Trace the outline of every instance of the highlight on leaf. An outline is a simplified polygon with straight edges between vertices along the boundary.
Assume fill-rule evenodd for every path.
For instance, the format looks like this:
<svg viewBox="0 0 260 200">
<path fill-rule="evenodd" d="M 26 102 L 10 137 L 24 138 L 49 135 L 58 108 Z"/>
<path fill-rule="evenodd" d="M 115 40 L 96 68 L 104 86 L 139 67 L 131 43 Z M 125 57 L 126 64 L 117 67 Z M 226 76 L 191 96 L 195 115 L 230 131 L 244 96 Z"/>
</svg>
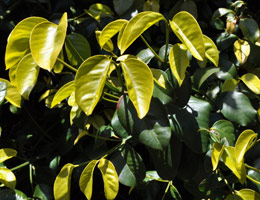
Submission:
<svg viewBox="0 0 260 200">
<path fill-rule="evenodd" d="M 245 40 L 244 40 L 239 39 L 235 41 L 234 46 L 234 53 L 238 61 L 242 64 L 244 64 L 247 60 L 248 57 L 250 53 L 250 47 L 249 43 Z"/>
</svg>

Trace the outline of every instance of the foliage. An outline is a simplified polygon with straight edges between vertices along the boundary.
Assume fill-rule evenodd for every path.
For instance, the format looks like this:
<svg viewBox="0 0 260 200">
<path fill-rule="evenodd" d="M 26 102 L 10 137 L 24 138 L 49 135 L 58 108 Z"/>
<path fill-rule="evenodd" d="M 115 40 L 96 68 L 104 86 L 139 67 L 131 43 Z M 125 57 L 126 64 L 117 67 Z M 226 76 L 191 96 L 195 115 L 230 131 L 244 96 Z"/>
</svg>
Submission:
<svg viewBox="0 0 260 200">
<path fill-rule="evenodd" d="M 54 3 L 47 0 L 25 2 L 29 9 L 33 6 L 43 12 L 37 13 L 29 11 L 30 15 L 12 21 L 4 14 L 1 23 L 11 26 L 15 24 L 8 38 L 5 51 L 5 69 L 9 71 L 0 80 L 1 127 L 0 172 L 1 189 L 0 194 L 1 199 L 54 199 L 58 200 L 81 199 L 246 199 L 260 199 L 259 141 L 260 115 L 259 101 L 260 87 L 259 72 L 260 31 L 258 25 L 259 21 L 250 4 L 243 1 L 215 1 L 214 3 L 201 0 L 176 1 L 138 0 L 125 1 L 121 0 L 105 1 L 72 1 L 68 4 L 61 0 Z M 0 5 L 1 12 L 19 6 L 20 2 L 4 1 Z"/>
</svg>

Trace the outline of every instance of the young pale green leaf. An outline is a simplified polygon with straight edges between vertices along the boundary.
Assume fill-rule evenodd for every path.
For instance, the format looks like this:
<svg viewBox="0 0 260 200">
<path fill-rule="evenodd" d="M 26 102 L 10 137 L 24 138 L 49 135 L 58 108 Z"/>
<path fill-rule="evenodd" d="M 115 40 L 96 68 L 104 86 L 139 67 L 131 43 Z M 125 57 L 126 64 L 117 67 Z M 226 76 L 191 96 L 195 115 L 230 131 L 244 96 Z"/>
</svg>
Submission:
<svg viewBox="0 0 260 200">
<path fill-rule="evenodd" d="M 7 80 L 0 78 L 0 82 L 5 82 L 7 85 L 7 92 L 5 98 L 8 101 L 13 105 L 20 108 L 21 107 L 21 103 L 22 99 L 20 94 L 15 86 L 14 86 Z"/>
<path fill-rule="evenodd" d="M 102 31 L 99 38 L 99 42 L 101 49 L 102 49 L 105 44 L 116 34 L 126 25 L 128 21 L 123 19 L 119 19 L 117 20 L 116 20 L 106 25 Z"/>
<path fill-rule="evenodd" d="M 84 60 L 91 56 L 91 49 L 89 43 L 85 37 L 80 34 L 76 33 L 72 33 L 72 34 L 67 35 L 65 41 L 65 47 L 67 56 L 69 61 L 71 65 L 75 66 L 79 66 Z"/>
<path fill-rule="evenodd" d="M 95 167 L 99 161 L 100 160 L 92 160 L 92 161 L 88 163 L 88 164 L 82 172 L 80 177 L 79 184 L 80 189 L 85 195 L 88 200 L 90 200 L 92 196 L 93 184 L 93 174 Z"/>
<path fill-rule="evenodd" d="M 65 165 L 64 165 L 59 173 L 56 178 L 54 184 L 53 188 L 54 196 L 55 200 L 70 200 L 70 194 L 71 178 L 73 170 L 75 166 L 73 164 L 69 163 Z"/>
<path fill-rule="evenodd" d="M 6 45 L 5 59 L 6 69 L 10 69 L 12 67 L 17 65 L 21 58 L 22 59 L 29 51 L 29 40 L 32 29 L 38 24 L 48 20 L 40 17 L 29 17 L 19 22 L 15 27 L 9 36 L 7 46 Z"/>
<path fill-rule="evenodd" d="M 218 144 L 220 143 L 215 142 L 213 145 L 211 160 L 212 161 L 213 171 L 216 170 L 220 159 L 223 153 L 224 149 L 224 145 Z"/>
<path fill-rule="evenodd" d="M 227 147 L 225 147 L 223 152 L 222 157 L 223 161 L 228 168 L 232 171 L 239 180 L 241 184 L 245 184 L 244 183 L 246 179 L 246 171 L 244 162 L 242 161 L 238 163 L 236 159 L 235 147 L 229 146 Z"/>
<path fill-rule="evenodd" d="M 243 161 L 245 153 L 253 146 L 256 141 L 257 137 L 257 134 L 252 130 L 248 129 L 244 131 L 239 135 L 239 136 L 236 142 L 235 147 L 235 154 L 237 162 L 239 163 Z"/>
<path fill-rule="evenodd" d="M 189 64 L 189 60 L 187 54 L 187 50 L 186 50 L 184 45 L 178 43 L 173 45 L 170 51 L 169 58 L 170 67 L 180 87 L 185 78 L 185 73 L 187 68 Z"/>
<path fill-rule="evenodd" d="M 161 20 L 166 20 L 163 15 L 157 12 L 149 11 L 145 11 L 147 12 L 142 12 L 138 14 L 129 21 L 124 29 L 119 41 L 118 42 L 118 47 L 120 50 L 121 54 L 123 54 L 128 47 L 146 30 L 150 27 L 155 24 Z"/>
<path fill-rule="evenodd" d="M 153 81 L 153 76 L 151 71 L 147 65 L 138 59 L 131 58 L 126 60 L 122 62 L 121 61 L 121 65 L 123 70 L 124 77 L 126 82 L 126 86 L 129 96 L 129 97 L 135 108 L 137 112 L 139 118 L 142 119 L 147 113 L 149 109 L 153 91 L 154 84 Z"/>
<path fill-rule="evenodd" d="M 260 194 L 255 191 L 254 190 L 245 188 L 246 189 L 242 189 L 238 191 L 236 191 L 236 195 L 237 195 L 243 199 L 244 200 L 260 200 Z"/>
<path fill-rule="evenodd" d="M 78 70 L 76 74 L 75 81 L 75 97 L 76 101 L 79 106 L 86 114 L 87 115 L 91 115 L 102 94 L 105 83 L 111 62 L 111 61 L 107 56 L 101 55 L 98 55 L 91 57 L 82 63 Z"/>
<path fill-rule="evenodd" d="M 11 189 L 14 189 L 16 185 L 16 178 L 12 171 L 7 168 L 4 167 L 0 167 L 0 182 L 4 184 L 7 187 Z"/>
<path fill-rule="evenodd" d="M 238 81 L 235 79 L 228 79 L 227 81 L 226 79 L 222 86 L 221 91 L 222 92 L 230 91 L 234 91 L 239 82 L 240 81 Z"/>
<path fill-rule="evenodd" d="M 185 11 L 180 11 L 182 12 L 177 13 L 170 22 L 171 29 L 172 29 L 174 33 L 175 33 L 182 43 L 186 45 L 188 49 L 195 58 L 199 60 L 203 61 L 205 56 L 205 48 L 204 44 L 203 35 L 199 25 L 196 20 L 192 15 Z"/>
<path fill-rule="evenodd" d="M 74 81 L 71 81 L 67 83 L 62 86 L 56 93 L 53 99 L 51 104 L 51 108 L 52 108 L 59 103 L 65 99 L 70 96 L 75 89 Z"/>
<path fill-rule="evenodd" d="M 0 163 L 4 162 L 4 161 L 16 156 L 17 155 L 17 151 L 13 149 L 7 148 L 2 148 L 4 149 L 0 149 Z"/>
<path fill-rule="evenodd" d="M 103 46 L 102 48 L 106 51 L 109 52 L 113 52 L 114 48 L 114 47 L 113 43 L 111 39 L 107 40 L 107 41 Z M 102 31 L 97 31 L 99 30 L 95 31 L 95 33 L 97 41 L 99 41 L 100 36 L 101 32 Z"/>
<path fill-rule="evenodd" d="M 248 74 L 244 74 L 241 78 L 241 80 L 245 83 L 248 88 L 256 94 L 260 94 L 260 79 L 255 75 L 251 73 L 246 73 Z"/>
<path fill-rule="evenodd" d="M 241 64 L 244 64 L 247 60 L 248 57 L 250 53 L 250 46 L 248 42 L 244 40 L 239 39 L 235 41 L 234 46 L 234 52 L 237 59 Z"/>
<path fill-rule="evenodd" d="M 163 88 L 167 89 L 166 88 L 165 84 L 165 80 L 164 78 L 161 70 L 153 68 L 151 68 L 151 71 L 153 75 L 154 80 L 157 84 Z"/>
<path fill-rule="evenodd" d="M 51 71 L 54 66 L 54 65 L 63 46 L 65 40 L 67 27 L 67 13 L 64 13 L 60 21 L 59 25 L 49 22 L 43 22 L 34 27 L 31 34 L 30 39 L 30 47 L 32 54 L 32 56 L 37 64 L 42 68 Z"/>
<path fill-rule="evenodd" d="M 206 58 L 208 58 L 217 68 L 219 61 L 219 53 L 217 48 L 215 44 L 210 38 L 205 35 L 203 35 L 204 42 L 205 48 L 205 54 Z"/>
<path fill-rule="evenodd" d="M 114 166 L 112 162 L 104 158 L 102 158 L 99 163 L 98 166 L 101 172 L 104 184 L 104 191 L 106 199 L 111 199 L 111 200 L 116 198 L 119 189 L 119 185 L 118 176 Z"/>
<path fill-rule="evenodd" d="M 30 53 L 23 57 L 19 63 L 18 63 L 16 71 L 16 80 L 17 88 L 19 92 L 24 98 L 28 100 L 29 98 L 29 96 L 37 81 L 40 68 L 39 67 L 32 57 L 32 54 Z"/>
</svg>

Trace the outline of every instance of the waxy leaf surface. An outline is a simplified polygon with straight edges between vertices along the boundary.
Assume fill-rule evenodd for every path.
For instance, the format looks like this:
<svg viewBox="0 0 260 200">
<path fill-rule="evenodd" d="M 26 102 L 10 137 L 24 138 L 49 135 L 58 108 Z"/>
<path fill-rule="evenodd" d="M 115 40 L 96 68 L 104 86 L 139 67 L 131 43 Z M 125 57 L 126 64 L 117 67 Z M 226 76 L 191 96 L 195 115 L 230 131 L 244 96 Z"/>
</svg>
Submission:
<svg viewBox="0 0 260 200">
<path fill-rule="evenodd" d="M 17 155 L 17 151 L 13 149 L 7 148 L 2 148 L 4 149 L 0 149 L 0 163 L 4 162 L 4 161 L 16 156 Z"/>
<path fill-rule="evenodd" d="M 16 178 L 12 171 L 7 168 L 4 167 L 0 167 L 0 182 L 4 184 L 7 187 L 11 189 L 14 189 L 16 185 Z"/>
<path fill-rule="evenodd" d="M 51 104 L 51 108 L 52 108 L 59 103 L 65 99 L 70 96 L 75 89 L 74 81 L 71 81 L 67 83 L 62 86 L 56 93 L 53 99 Z"/>
</svg>

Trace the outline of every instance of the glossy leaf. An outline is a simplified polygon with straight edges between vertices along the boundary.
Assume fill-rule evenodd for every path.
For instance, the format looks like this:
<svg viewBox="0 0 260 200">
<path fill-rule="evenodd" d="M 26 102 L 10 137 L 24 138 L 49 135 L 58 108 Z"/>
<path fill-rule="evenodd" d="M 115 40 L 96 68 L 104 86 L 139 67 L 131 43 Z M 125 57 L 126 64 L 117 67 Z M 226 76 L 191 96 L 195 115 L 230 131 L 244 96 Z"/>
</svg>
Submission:
<svg viewBox="0 0 260 200">
<path fill-rule="evenodd" d="M 227 81 L 226 79 L 222 86 L 221 91 L 222 92 L 230 91 L 234 91 L 239 82 L 240 81 L 238 81 L 235 79 L 228 79 Z"/>
<path fill-rule="evenodd" d="M 67 56 L 69 61 L 71 65 L 76 66 L 78 66 L 85 60 L 89 57 L 91 56 L 91 49 L 89 43 L 85 37 L 80 34 L 76 33 L 72 33 L 72 34 L 67 35 L 65 41 L 65 47 Z"/>
<path fill-rule="evenodd" d="M 219 68 L 211 67 L 207 67 L 209 68 L 200 68 L 195 71 L 193 78 L 193 83 L 195 88 L 199 89 L 202 85 L 210 76 L 219 71 Z"/>
<path fill-rule="evenodd" d="M 52 108 L 56 105 L 58 104 L 65 99 L 70 96 L 75 89 L 75 86 L 74 81 L 71 81 L 67 83 L 62 86 L 56 93 L 53 99 L 51 104 L 51 108 Z"/>
<path fill-rule="evenodd" d="M 59 25 L 49 22 L 45 22 L 41 23 L 34 27 L 31 34 L 30 39 L 30 47 L 32 54 L 32 56 L 37 64 L 42 68 L 51 71 L 54 66 L 54 65 L 63 46 L 65 40 L 67 27 L 67 13 L 64 13 L 60 21 Z"/>
<path fill-rule="evenodd" d="M 48 200 L 52 198 L 53 198 L 52 189 L 49 185 L 41 184 L 37 185 L 36 185 L 33 196 L 34 197 L 38 198 L 42 200 Z"/>
<path fill-rule="evenodd" d="M 28 200 L 28 197 L 22 192 L 18 190 L 14 189 L 15 190 L 9 189 L 1 189 L 0 192 L 0 196 L 1 200 Z"/>
<path fill-rule="evenodd" d="M 157 69 L 151 68 L 151 71 L 153 75 L 154 80 L 157 84 L 163 88 L 167 89 L 166 88 L 165 83 L 166 82 L 164 78 L 163 73 L 161 70 Z"/>
<path fill-rule="evenodd" d="M 113 0 L 113 5 L 116 12 L 119 16 L 122 16 L 124 14 L 130 9 L 134 2 L 134 0 L 127 0 L 129 1 L 121 0 Z"/>
<path fill-rule="evenodd" d="M 86 198 L 90 200 L 92 196 L 93 184 L 93 174 L 95 167 L 99 161 L 100 160 L 93 160 L 88 163 L 88 164 L 84 169 L 81 174 L 79 182 L 79 186 L 81 191 L 83 192 L 86 197 Z"/>
<path fill-rule="evenodd" d="M 180 44 L 176 43 L 178 44 L 173 45 L 170 51 L 169 56 L 169 61 L 171 70 L 178 82 L 179 86 L 181 86 L 183 81 L 185 78 L 185 73 L 187 68 L 189 64 L 189 60 L 187 54 L 187 50 L 186 50 L 184 45 Z"/>
<path fill-rule="evenodd" d="M 213 14 L 211 20 L 213 26 L 218 29 L 221 30 L 225 28 L 224 22 L 220 19 L 221 17 L 229 14 L 234 15 L 235 15 L 234 11 L 229 9 L 223 8 L 218 8 Z"/>
<path fill-rule="evenodd" d="M 242 198 L 235 194 L 230 194 L 223 200 L 244 200 Z"/>
<path fill-rule="evenodd" d="M 223 50 L 226 49 L 232 45 L 233 45 L 237 38 L 238 37 L 234 34 L 229 34 L 226 32 L 224 32 L 220 34 L 216 39 L 216 43 L 219 50 Z"/>
<path fill-rule="evenodd" d="M 3 82 L 0 82 L 0 105 L 3 103 L 7 92 L 7 83 Z"/>
<path fill-rule="evenodd" d="M 182 2 L 180 10 L 182 11 L 186 11 L 193 15 L 193 17 L 197 19 L 198 13 L 196 3 L 195 5 L 194 1 L 190 0 L 185 0 L 187 1 Z"/>
<path fill-rule="evenodd" d="M 204 60 L 205 53 L 205 49 L 204 44 L 203 35 L 199 25 L 196 20 L 192 15 L 185 11 L 180 11 L 182 12 L 177 13 L 170 22 L 170 24 L 171 28 L 178 38 L 179 38 L 182 43 L 186 45 L 188 49 L 195 58 L 202 61 Z"/>
<path fill-rule="evenodd" d="M 102 48 L 106 51 L 109 52 L 113 52 L 114 48 L 114 47 L 113 43 L 111 39 L 107 40 L 107 41 L 103 46 Z M 95 31 L 95 33 L 97 41 L 99 41 L 100 36 L 101 32 L 102 31 Z"/>
<path fill-rule="evenodd" d="M 238 191 L 236 191 L 236 194 L 242 198 L 244 200 L 260 200 L 260 194 L 255 191 L 254 190 L 245 188 L 246 189 L 242 189 Z"/>
<path fill-rule="evenodd" d="M 227 119 L 237 123 L 243 126 L 246 126 L 254 120 L 256 116 L 257 112 L 252 106 L 250 101 L 247 96 L 246 97 L 243 93 L 237 92 L 229 92 L 229 91 L 220 94 L 218 100 L 217 99 L 217 104 L 221 111 L 221 112 Z M 235 115 L 233 114 L 236 113 Z"/>
<path fill-rule="evenodd" d="M 96 20 L 99 22 L 101 17 L 113 15 L 113 13 L 109 7 L 105 5 L 100 3 L 95 3 L 97 4 L 92 4 L 89 8 L 89 10 L 84 10 L 85 12 L 91 16 Z"/>
<path fill-rule="evenodd" d="M 9 36 L 5 54 L 5 61 L 6 69 L 10 69 L 11 67 L 15 67 L 19 62 L 29 51 L 29 40 L 32 29 L 38 24 L 47 21 L 46 19 L 39 17 L 29 17 L 19 22 L 15 27 Z"/>
<path fill-rule="evenodd" d="M 91 57 L 82 63 L 76 74 L 75 81 L 75 98 L 77 103 L 80 107 L 86 114 L 87 115 L 91 115 L 102 94 L 105 83 L 109 69 L 111 61 L 108 57 L 101 55 L 97 55 L 92 57 Z"/>
<path fill-rule="evenodd" d="M 55 200 L 70 200 L 70 194 L 71 178 L 73 170 L 75 166 L 73 164 L 69 163 L 65 165 L 64 165 L 57 176 L 55 180 L 53 188 L 54 196 Z"/>
<path fill-rule="evenodd" d="M 29 96 L 37 81 L 40 68 L 39 67 L 36 63 L 32 57 L 32 55 L 31 53 L 20 59 L 22 60 L 18 63 L 16 73 L 16 78 L 17 88 L 19 92 L 24 98 L 28 100 L 29 98 Z"/>
<path fill-rule="evenodd" d="M 216 67 L 218 66 L 219 58 L 219 53 L 217 48 L 214 42 L 208 37 L 204 35 L 203 36 L 205 48 L 205 54 L 206 58 L 208 58 Z"/>
<path fill-rule="evenodd" d="M 99 163 L 98 166 L 101 172 L 104 184 L 104 191 L 106 199 L 115 199 L 117 195 L 119 189 L 119 185 L 118 176 L 114 166 L 112 162 L 104 158 L 102 158 Z"/>
<path fill-rule="evenodd" d="M 8 81 L 4 79 L 0 78 L 0 82 L 5 82 L 7 85 L 7 92 L 5 97 L 6 99 L 7 100 L 13 105 L 20 108 L 21 107 L 21 103 L 22 99 L 20 94 L 15 86 L 14 86 Z"/>
<path fill-rule="evenodd" d="M 250 46 L 248 42 L 244 40 L 239 40 L 241 39 L 237 40 L 236 40 L 234 44 L 234 52 L 238 61 L 242 64 L 244 64 L 246 61 L 250 53 Z"/>
<path fill-rule="evenodd" d="M 13 149 L 7 148 L 2 148 L 4 149 L 0 149 L 0 163 L 1 163 L 11 158 L 16 156 L 17 155 L 17 151 Z"/>
<path fill-rule="evenodd" d="M 212 152 L 211 160 L 212 160 L 213 171 L 216 170 L 220 159 L 223 153 L 224 149 L 224 145 L 218 144 L 220 143 L 215 142 L 213 145 Z"/>
<path fill-rule="evenodd" d="M 123 19 L 119 19 L 117 20 L 116 20 L 106 25 L 101 32 L 99 39 L 99 43 L 101 48 L 102 49 L 105 44 L 116 34 L 128 23 L 128 21 Z"/>
<path fill-rule="evenodd" d="M 153 83 L 153 76 L 151 71 L 147 65 L 141 61 L 140 60 L 131 58 L 121 62 L 121 64 L 124 76 L 126 82 L 126 86 L 129 96 L 129 97 L 133 104 L 137 112 L 139 118 L 142 119 L 147 113 L 149 109 L 154 86 Z"/>
<path fill-rule="evenodd" d="M 260 31 L 257 23 L 254 19 L 250 18 L 244 18 L 239 20 L 239 27 L 241 30 L 243 34 L 251 43 L 255 43 L 260 36 Z"/>
<path fill-rule="evenodd" d="M 12 171 L 7 168 L 4 167 L 0 167 L 0 182 L 4 184 L 7 187 L 11 189 L 14 189 L 16 185 L 16 178 Z"/>
<path fill-rule="evenodd" d="M 260 94 L 260 82 L 259 78 L 255 75 L 251 73 L 247 73 L 243 75 L 240 79 L 245 83 L 248 88 L 256 94 Z"/>
<path fill-rule="evenodd" d="M 154 59 L 154 55 L 152 51 L 148 48 L 146 49 L 144 49 L 140 51 L 137 55 L 137 57 L 141 59 L 141 60 L 147 64 L 149 64 L 149 63 L 152 59 L 153 57 Z"/>
<path fill-rule="evenodd" d="M 229 60 L 227 59 L 222 59 L 224 58 L 220 59 L 219 64 L 219 72 L 216 73 L 216 75 L 219 79 L 223 80 L 227 80 L 230 79 L 235 78 L 237 74 L 237 70 L 235 65 Z"/>
<path fill-rule="evenodd" d="M 249 129 L 243 131 L 239 136 L 236 142 L 235 147 L 235 154 L 237 162 L 239 163 L 243 161 L 245 153 L 249 150 L 256 141 L 257 137 L 257 134 L 253 131 Z"/>
<path fill-rule="evenodd" d="M 155 24 L 161 20 L 165 20 L 164 16 L 161 14 L 156 12 L 150 11 L 146 11 L 138 14 L 129 21 L 124 30 L 121 37 L 121 41 L 120 39 L 118 43 L 118 47 L 120 50 L 121 54 L 123 54 L 128 47 L 146 30 L 150 27 Z"/>
</svg>

